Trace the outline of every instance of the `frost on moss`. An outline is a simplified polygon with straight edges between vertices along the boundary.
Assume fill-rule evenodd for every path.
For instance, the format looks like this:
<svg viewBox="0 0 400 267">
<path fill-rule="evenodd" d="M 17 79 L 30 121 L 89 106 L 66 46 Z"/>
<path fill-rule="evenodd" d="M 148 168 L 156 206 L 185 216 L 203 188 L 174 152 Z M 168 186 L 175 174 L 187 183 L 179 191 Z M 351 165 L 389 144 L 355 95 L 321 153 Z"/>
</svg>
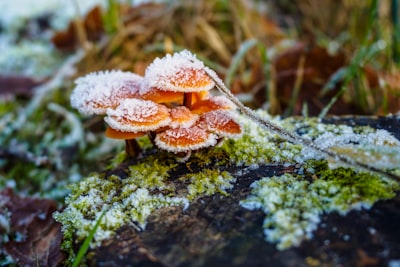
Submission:
<svg viewBox="0 0 400 267">
<path fill-rule="evenodd" d="M 237 180 L 226 171 L 221 171 L 217 169 L 207 169 L 198 173 L 186 175 L 187 176 L 182 177 L 182 180 L 187 180 L 191 181 L 187 188 L 188 190 L 188 198 L 191 200 L 199 196 L 207 195 L 211 195 L 217 193 L 217 192 L 223 195 L 228 195 L 226 189 L 233 189 L 233 183 Z"/>
<path fill-rule="evenodd" d="M 180 206 L 184 209 L 188 207 L 189 201 L 202 196 L 218 193 L 228 195 L 227 190 L 233 187 L 234 178 L 227 172 L 217 169 L 202 171 L 181 177 L 179 180 L 187 186 L 187 190 L 182 190 L 178 193 L 173 182 L 169 177 L 169 173 L 175 170 L 177 165 L 172 156 L 166 157 L 156 154 L 147 157 L 141 162 L 128 166 L 128 178 L 123 178 L 113 175 L 107 177 L 99 174 L 94 174 L 71 186 L 71 192 L 66 201 L 67 206 L 63 211 L 54 215 L 55 219 L 62 224 L 65 239 L 64 248 L 71 251 L 74 242 L 80 242 L 86 238 L 103 212 L 105 212 L 104 217 L 94 236 L 93 246 L 100 245 L 101 241 L 112 236 L 117 229 L 125 225 L 131 225 L 140 230 L 145 229 L 148 216 L 155 210 L 167 206 Z"/>
<path fill-rule="evenodd" d="M 149 189 L 136 186 L 137 180 L 144 177 L 130 177 L 125 179 L 121 179 L 116 176 L 111 176 L 106 179 L 100 175 L 95 174 L 70 187 L 72 192 L 66 200 L 67 207 L 61 212 L 54 215 L 55 219 L 63 224 L 64 235 L 69 237 L 76 236 L 78 242 L 83 240 L 94 226 L 103 211 L 105 211 L 104 217 L 99 227 L 94 236 L 94 244 L 99 245 L 101 241 L 112 236 L 113 232 L 124 225 L 136 225 L 140 228 L 144 228 L 146 224 L 146 219 L 155 209 L 166 206 L 180 206 L 187 207 L 188 203 L 187 198 L 166 196 L 160 193 L 156 194 L 151 193 Z"/>
<path fill-rule="evenodd" d="M 269 178 L 264 178 L 251 184 L 252 191 L 250 196 L 241 202 L 242 206 L 251 210 L 262 209 L 265 214 L 263 226 L 266 240 L 277 244 L 277 249 L 284 249 L 298 245 L 305 239 L 311 238 L 313 232 L 317 227 L 320 220 L 320 215 L 325 212 L 338 212 L 344 215 L 350 210 L 364 207 L 368 208 L 378 200 L 392 198 L 400 187 L 397 183 L 369 173 L 357 172 L 345 168 L 329 169 L 325 161 L 308 163 L 318 170 L 313 174 L 313 179 L 299 175 L 286 174 Z"/>
<path fill-rule="evenodd" d="M 244 130 L 242 137 L 235 139 L 228 139 L 218 146 L 195 153 L 185 165 L 177 163 L 173 154 L 154 150 L 148 153 L 153 148 L 146 136 L 140 141 L 146 144 L 144 155 L 137 163 L 128 165 L 123 152 L 117 155 L 108 168 L 112 169 L 122 164 L 128 177 L 124 178 L 94 174 L 72 186 L 65 210 L 54 217 L 63 224 L 67 248 L 72 246 L 72 240 L 79 242 L 86 237 L 104 210 L 105 214 L 92 245 L 97 245 L 106 238 L 111 237 L 118 228 L 124 225 L 137 226 L 139 230 L 145 227 L 148 216 L 155 210 L 162 207 L 176 205 L 186 208 L 195 198 L 218 193 L 226 196 L 240 177 L 235 177 L 225 170 L 228 165 L 256 167 L 265 164 L 296 164 L 301 166 L 298 176 L 286 174 L 279 177 L 265 178 L 253 183 L 251 196 L 240 203 L 245 207 L 251 209 L 262 209 L 266 215 L 264 226 L 267 241 L 277 243 L 280 249 L 300 244 L 302 240 L 310 238 L 320 219 L 320 215 L 325 212 L 335 212 L 345 213 L 354 208 L 368 207 L 378 200 L 392 198 L 399 185 L 380 177 L 369 173 L 357 172 L 347 167 L 341 167 L 331 161 L 327 162 L 318 154 L 299 145 L 292 144 L 265 130 L 246 118 L 239 116 Z M 282 119 L 269 117 L 269 119 L 289 130 L 311 139 L 323 147 L 342 151 L 354 157 L 362 155 L 369 164 L 373 163 L 377 166 L 399 172 L 400 142 L 385 131 L 373 129 L 369 127 L 354 127 L 323 124 L 316 119 Z M 184 175 L 179 171 L 186 167 Z M 261 116 L 270 116 L 261 112 Z"/>
<path fill-rule="evenodd" d="M 363 155 L 364 162 L 382 169 L 396 169 L 400 164 L 400 141 L 384 130 L 376 130 L 367 126 L 363 127 L 352 127 L 345 125 L 326 124 L 321 122 L 316 118 L 308 119 L 294 118 L 290 118 L 282 120 L 278 117 L 271 117 L 263 111 L 259 111 L 260 115 L 280 126 L 290 131 L 295 132 L 305 138 L 313 140 L 316 144 L 322 148 L 335 150 L 358 158 Z M 314 159 L 322 159 L 322 156 L 316 152 L 297 144 L 292 144 L 281 138 L 277 135 L 267 131 L 252 121 L 242 116 L 238 117 L 243 126 L 244 132 L 241 138 L 226 140 L 221 146 L 205 152 L 207 156 L 205 158 L 210 157 L 224 155 L 229 163 L 241 166 L 258 165 L 262 164 L 277 163 L 293 164 L 294 163 L 304 164 L 307 160 Z"/>
</svg>

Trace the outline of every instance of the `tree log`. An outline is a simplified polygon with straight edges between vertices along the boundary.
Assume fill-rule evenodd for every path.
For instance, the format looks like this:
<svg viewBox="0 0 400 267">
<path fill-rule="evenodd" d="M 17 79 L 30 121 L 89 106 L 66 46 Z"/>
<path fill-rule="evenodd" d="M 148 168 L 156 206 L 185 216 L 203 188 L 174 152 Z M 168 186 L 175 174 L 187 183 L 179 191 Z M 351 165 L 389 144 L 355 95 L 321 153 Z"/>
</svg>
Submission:
<svg viewBox="0 0 400 267">
<path fill-rule="evenodd" d="M 243 167 L 230 166 L 226 169 L 232 173 L 239 171 L 246 172 L 236 182 L 234 188 L 229 191 L 229 196 L 216 195 L 199 198 L 191 203 L 188 209 L 184 210 L 180 207 L 168 207 L 157 210 L 150 216 L 145 230 L 139 232 L 133 227 L 126 226 L 118 230 L 114 237 L 103 242 L 101 246 L 91 250 L 88 255 L 89 266 L 289 266 L 388 266 L 390 261 L 400 262 L 400 228 L 397 224 L 400 220 L 400 194 L 390 200 L 377 202 L 370 210 L 354 210 L 343 216 L 336 213 L 324 214 L 321 222 L 312 239 L 302 242 L 301 246 L 279 251 L 274 245 L 265 241 L 262 229 L 264 215 L 262 211 L 249 211 L 240 206 L 239 201 L 245 198 L 250 193 L 249 184 L 263 177 L 296 172 L 300 166 L 264 165 L 257 169 L 243 169 Z M 357 125 L 369 125 L 373 127 L 387 130 L 399 138 L 400 128 L 400 121 L 397 117 L 356 118 L 327 118 L 324 122 Z"/>
</svg>

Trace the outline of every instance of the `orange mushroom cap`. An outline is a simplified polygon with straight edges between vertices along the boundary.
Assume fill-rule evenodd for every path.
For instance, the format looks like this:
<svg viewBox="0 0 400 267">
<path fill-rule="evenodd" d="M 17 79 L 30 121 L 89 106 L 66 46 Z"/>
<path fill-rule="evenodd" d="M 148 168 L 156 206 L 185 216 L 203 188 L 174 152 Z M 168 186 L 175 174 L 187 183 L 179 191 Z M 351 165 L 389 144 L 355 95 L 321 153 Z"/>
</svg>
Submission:
<svg viewBox="0 0 400 267">
<path fill-rule="evenodd" d="M 178 92 L 194 92 L 207 91 L 213 88 L 215 84 L 214 82 L 205 71 L 203 62 L 197 59 L 195 55 L 186 50 L 172 55 L 169 54 L 162 58 L 156 58 L 147 68 L 145 74 L 145 78 L 149 83 L 151 87 L 156 87 L 162 90 Z"/>
<path fill-rule="evenodd" d="M 182 103 L 183 99 L 184 96 L 182 92 L 165 91 L 154 87 L 153 87 L 146 90 L 141 90 L 140 94 L 141 98 L 145 100 L 149 100 L 153 101 L 157 103 Z"/>
<path fill-rule="evenodd" d="M 88 115 L 97 114 L 106 114 L 107 108 L 116 108 L 125 98 L 134 98 L 139 96 L 139 91 L 144 78 L 131 72 L 113 71 L 91 73 L 76 80 L 76 86 L 71 95 L 71 103 L 72 107 L 77 108 L 80 113 Z"/>
<path fill-rule="evenodd" d="M 177 153 L 182 152 L 186 152 L 210 146 L 214 146 L 217 142 L 217 136 L 206 131 L 199 127 L 195 126 L 190 128 L 181 128 L 171 129 L 161 132 L 157 134 L 155 140 L 155 144 L 161 149 L 171 152 Z"/>
<path fill-rule="evenodd" d="M 202 114 L 198 123 L 199 127 L 200 127 L 216 134 L 223 137 L 236 137 L 242 134 L 242 128 L 240 124 L 236 122 L 229 111 L 225 110 L 215 110 Z"/>
<path fill-rule="evenodd" d="M 126 139 L 124 140 L 134 139 L 140 137 L 141 137 L 147 134 L 146 132 L 135 132 L 137 133 L 129 132 L 124 132 L 116 130 L 110 127 L 107 127 L 105 134 L 108 138 L 117 139 Z"/>
<path fill-rule="evenodd" d="M 169 126 L 172 128 L 177 128 L 181 127 L 184 128 L 188 128 L 194 125 L 199 118 L 198 114 L 193 114 L 187 107 L 183 106 L 180 106 L 173 108 L 170 110 L 171 122 Z"/>
<path fill-rule="evenodd" d="M 107 116 L 104 118 L 107 124 L 112 128 L 118 131 L 125 132 L 134 132 L 132 133 L 152 131 L 168 125 L 171 121 L 169 110 L 166 106 L 151 101 L 138 99 L 126 99 L 115 109 L 107 109 Z"/>
<path fill-rule="evenodd" d="M 224 96 L 215 96 L 207 99 L 202 100 L 195 102 L 192 106 L 192 112 L 196 114 L 200 114 L 208 112 L 214 110 L 227 110 L 234 109 L 235 107 L 233 103 L 228 99 Z"/>
</svg>

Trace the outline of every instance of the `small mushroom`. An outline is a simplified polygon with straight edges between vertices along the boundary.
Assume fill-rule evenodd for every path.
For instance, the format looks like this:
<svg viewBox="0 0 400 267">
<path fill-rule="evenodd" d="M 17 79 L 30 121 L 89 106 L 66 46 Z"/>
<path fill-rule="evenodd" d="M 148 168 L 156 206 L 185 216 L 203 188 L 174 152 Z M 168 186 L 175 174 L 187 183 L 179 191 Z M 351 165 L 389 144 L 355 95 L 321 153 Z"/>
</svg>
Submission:
<svg viewBox="0 0 400 267">
<path fill-rule="evenodd" d="M 203 62 L 199 61 L 195 56 L 185 49 L 184 51 L 170 55 L 169 54 L 162 58 L 156 58 L 147 68 L 145 74 L 145 79 L 149 82 L 149 86 L 157 88 L 164 91 L 179 92 L 184 93 L 183 105 L 190 109 L 193 102 L 193 94 L 197 93 L 196 97 L 202 97 L 206 92 L 213 88 L 215 84 L 205 71 Z"/>
<path fill-rule="evenodd" d="M 130 72 L 114 71 L 91 73 L 76 80 L 76 86 L 71 95 L 71 106 L 78 109 L 81 114 L 90 115 L 96 114 L 101 115 L 105 115 L 108 108 L 115 108 L 125 99 L 139 97 L 139 90 L 143 81 L 143 77 Z"/>
<path fill-rule="evenodd" d="M 183 106 L 180 106 L 173 108 L 170 110 L 171 122 L 169 126 L 171 128 L 180 128 L 178 127 L 184 128 L 188 128 L 194 125 L 199 118 L 199 115 L 195 114 L 192 113 L 187 107 Z"/>
<path fill-rule="evenodd" d="M 164 131 L 157 134 L 155 140 L 155 144 L 161 149 L 171 152 L 177 153 L 184 152 L 188 152 L 202 148 L 215 145 L 217 141 L 217 136 L 197 126 L 194 126 L 189 128 L 183 128 L 169 129 Z"/>
<path fill-rule="evenodd" d="M 148 133 L 146 132 L 154 131 L 160 128 L 167 126 L 171 121 L 169 110 L 166 106 L 147 100 L 136 99 L 126 99 L 115 109 L 108 109 L 105 119 L 106 122 L 112 130 L 108 130 L 112 133 L 122 132 L 137 134 Z M 134 143 L 136 139 L 128 138 L 126 142 L 126 151 L 129 156 L 136 156 L 138 152 L 137 149 L 138 145 Z"/>
<path fill-rule="evenodd" d="M 214 133 L 221 137 L 236 137 L 240 136 L 242 132 L 242 128 L 240 124 L 236 122 L 229 111 L 225 110 L 215 110 L 202 114 L 198 123 L 199 127 Z"/>
<path fill-rule="evenodd" d="M 76 86 L 71 96 L 71 105 L 84 114 L 93 114 L 106 115 L 104 119 L 108 126 L 105 133 L 107 137 L 126 140 L 126 151 L 129 156 L 135 156 L 141 151 L 136 139 L 147 134 L 155 145 L 161 149 L 180 154 L 185 152 L 188 157 L 191 151 L 214 145 L 225 136 L 232 137 L 239 136 L 242 130 L 240 125 L 229 112 L 235 107 L 225 96 L 211 96 L 210 91 L 215 85 L 214 79 L 209 76 L 203 63 L 190 52 L 186 50 L 179 53 L 155 59 L 147 68 L 144 77 L 129 72 L 115 71 L 92 73 L 76 80 Z"/>
</svg>

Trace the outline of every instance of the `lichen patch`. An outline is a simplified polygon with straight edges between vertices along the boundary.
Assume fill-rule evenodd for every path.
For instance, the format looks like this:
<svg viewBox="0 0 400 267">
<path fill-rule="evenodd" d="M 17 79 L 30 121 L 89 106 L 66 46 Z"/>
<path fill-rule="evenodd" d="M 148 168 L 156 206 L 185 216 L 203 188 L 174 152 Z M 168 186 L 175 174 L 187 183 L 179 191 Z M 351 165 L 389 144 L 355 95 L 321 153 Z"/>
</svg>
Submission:
<svg viewBox="0 0 400 267">
<path fill-rule="evenodd" d="M 319 222 L 321 214 L 332 212 L 346 214 L 349 210 L 370 207 L 378 200 L 391 198 L 399 188 L 398 184 L 377 175 L 339 165 L 332 160 L 328 161 L 312 150 L 290 143 L 276 135 L 266 131 L 242 115 L 238 117 L 243 133 L 238 139 L 230 139 L 215 147 L 203 149 L 195 153 L 186 165 L 189 170 L 193 166 L 200 170 L 170 179 L 169 175 L 179 166 L 173 155 L 160 151 L 141 159 L 137 163 L 127 167 L 128 177 L 123 179 L 116 176 L 105 177 L 99 174 L 94 174 L 72 186 L 70 196 L 66 199 L 67 206 L 65 210 L 54 217 L 63 224 L 65 236 L 77 236 L 76 242 L 84 239 L 101 214 L 105 211 L 104 218 L 96 236 L 94 246 L 114 234 L 115 230 L 126 224 L 138 226 L 138 230 L 145 229 L 148 216 L 155 210 L 167 206 L 181 206 L 183 210 L 194 200 L 200 197 L 218 193 L 227 196 L 235 183 L 240 183 L 240 172 L 234 176 L 224 170 L 221 166 L 231 165 L 255 168 L 267 164 L 300 165 L 299 173 L 263 178 L 253 183 L 249 197 L 241 201 L 241 205 L 248 209 L 261 209 L 265 214 L 263 229 L 267 241 L 276 243 L 279 250 L 299 245 L 302 241 L 311 237 Z M 399 141 L 387 132 L 366 127 L 351 127 L 343 125 L 324 124 L 315 119 L 287 119 L 273 118 L 264 112 L 258 113 L 281 126 L 317 142 L 322 146 L 332 149 L 351 152 L 351 156 L 357 157 L 361 156 L 368 160 L 377 161 L 379 166 L 399 173 Z M 124 161 L 123 153 L 111 165 L 115 166 Z M 146 137 L 142 139 L 147 142 L 146 149 L 154 149 Z M 176 128 L 186 130 L 191 128 Z M 173 133 L 178 136 L 183 133 Z"/>
<path fill-rule="evenodd" d="M 337 212 L 344 214 L 353 209 L 370 208 L 377 200 L 393 198 L 400 187 L 396 182 L 384 179 L 374 174 L 360 172 L 356 172 L 350 169 L 340 168 L 333 170 L 329 169 L 327 165 L 319 165 L 319 169 L 312 173 L 314 180 L 308 175 L 299 175 L 285 174 L 281 176 L 267 177 L 254 182 L 251 186 L 252 190 L 251 194 L 247 199 L 240 201 L 243 207 L 250 210 L 261 209 L 265 214 L 263 226 L 265 238 L 268 242 L 276 243 L 278 249 L 284 249 L 300 245 L 303 240 L 312 238 L 313 232 L 318 226 L 321 214 L 331 212 Z M 314 161 L 313 168 L 317 166 Z"/>
</svg>

